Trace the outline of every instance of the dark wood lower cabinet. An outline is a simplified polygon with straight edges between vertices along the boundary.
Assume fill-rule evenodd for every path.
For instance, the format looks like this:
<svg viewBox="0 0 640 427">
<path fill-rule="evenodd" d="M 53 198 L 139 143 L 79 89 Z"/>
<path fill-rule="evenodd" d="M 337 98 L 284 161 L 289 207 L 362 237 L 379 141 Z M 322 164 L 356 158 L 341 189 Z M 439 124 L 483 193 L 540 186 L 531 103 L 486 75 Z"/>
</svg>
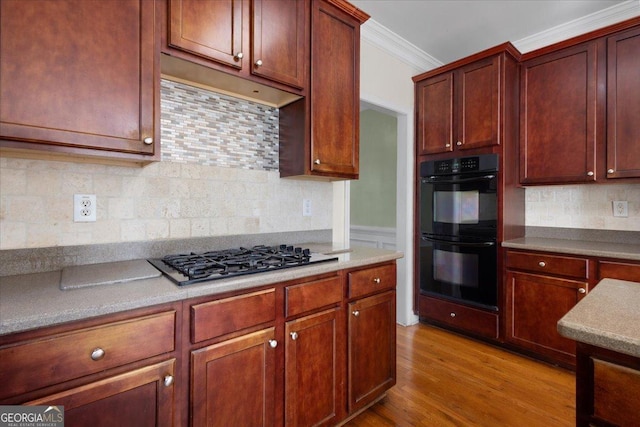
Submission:
<svg viewBox="0 0 640 427">
<path fill-rule="evenodd" d="M 276 351 L 269 343 L 274 343 L 274 327 L 225 341 L 191 352 L 191 410 L 193 426 L 229 426 L 233 425 L 254 426 L 274 426 L 274 415 L 275 366 Z"/>
<path fill-rule="evenodd" d="M 640 358 L 585 344 L 578 342 L 577 353 L 576 392 L 576 426 L 584 427 L 639 426 L 640 422 L 639 400 L 640 392 Z"/>
<path fill-rule="evenodd" d="M 310 426 L 335 425 L 344 415 L 343 404 L 343 366 L 344 340 L 340 336 L 340 329 L 341 308 L 334 308 L 287 322 L 285 328 L 285 425 L 301 427 Z"/>
<path fill-rule="evenodd" d="M 418 300 L 419 306 L 419 315 L 421 319 L 429 322 L 448 327 L 477 336 L 494 340 L 498 338 L 499 332 L 498 328 L 499 324 L 499 317 L 497 312 L 493 311 L 484 310 L 424 295 L 420 295 Z"/>
<path fill-rule="evenodd" d="M 585 294 L 588 286 L 587 282 L 547 276 L 507 271 L 506 286 L 507 301 L 506 314 L 509 320 L 506 336 L 506 341 L 533 352 L 552 361 L 556 361 L 569 365 L 575 365 L 575 341 L 561 336 L 557 330 L 557 323 Z"/>
<path fill-rule="evenodd" d="M 137 369 L 25 403 L 27 405 L 45 405 L 64 406 L 64 422 L 70 426 L 110 427 L 115 426 L 174 426 L 174 384 L 175 358 L 166 361 Z"/>
<path fill-rule="evenodd" d="M 395 315 L 396 262 L 387 262 L 351 270 L 341 270 L 269 286 L 200 297 L 34 330 L 0 336 L 0 405 L 64 405 L 65 421 L 71 426 L 278 426 L 330 426 L 340 424 L 355 412 L 374 402 L 395 384 Z"/>
<path fill-rule="evenodd" d="M 375 400 L 396 383 L 396 292 L 394 290 L 363 298 L 349 303 L 348 335 L 348 404 L 350 413 L 359 410 Z"/>
</svg>

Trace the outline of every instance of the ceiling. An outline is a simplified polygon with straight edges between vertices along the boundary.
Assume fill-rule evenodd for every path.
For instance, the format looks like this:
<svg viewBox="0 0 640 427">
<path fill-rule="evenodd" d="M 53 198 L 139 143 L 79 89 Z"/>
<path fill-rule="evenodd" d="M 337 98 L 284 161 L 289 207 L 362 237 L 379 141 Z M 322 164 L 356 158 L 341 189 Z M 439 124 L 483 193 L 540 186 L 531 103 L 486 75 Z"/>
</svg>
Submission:
<svg viewBox="0 0 640 427">
<path fill-rule="evenodd" d="M 442 63 L 448 63 L 507 41 L 513 42 L 624 2 L 624 0 L 349 0 L 352 4 L 369 14 L 377 23 L 409 42 Z"/>
</svg>

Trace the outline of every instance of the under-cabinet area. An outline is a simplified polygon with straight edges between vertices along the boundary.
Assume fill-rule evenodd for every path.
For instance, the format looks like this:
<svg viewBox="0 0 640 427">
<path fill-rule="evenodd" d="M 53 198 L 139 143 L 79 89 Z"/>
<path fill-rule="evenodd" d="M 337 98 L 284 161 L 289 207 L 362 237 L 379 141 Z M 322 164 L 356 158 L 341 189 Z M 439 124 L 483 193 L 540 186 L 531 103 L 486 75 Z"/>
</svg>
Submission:
<svg viewBox="0 0 640 427">
<path fill-rule="evenodd" d="M 5 386 L 0 393 L 0 404 L 65 405 L 65 420 L 89 426 L 96 417 L 110 412 L 114 424 L 160 425 L 223 426 L 236 425 L 295 426 L 336 425 L 374 403 L 395 383 L 396 285 L 396 259 L 402 255 L 385 250 L 359 259 L 356 251 L 342 257 L 356 262 L 325 263 L 309 269 L 307 275 L 294 272 L 299 278 L 291 279 L 284 272 L 280 281 L 219 292 L 211 284 L 178 286 L 161 277 L 71 290 L 49 289 L 60 298 L 94 294 L 98 300 L 106 287 L 118 286 L 124 294 L 128 286 L 133 296 L 148 286 L 157 288 L 162 296 L 165 287 L 174 288 L 173 301 L 120 312 L 33 328 L 23 326 L 14 332 L 0 335 L 0 378 Z M 3 298 L 22 298 L 11 289 L 22 276 L 3 277 Z M 42 280 L 55 281 L 56 273 L 41 273 Z M 236 287 L 248 279 L 235 279 Z"/>
</svg>

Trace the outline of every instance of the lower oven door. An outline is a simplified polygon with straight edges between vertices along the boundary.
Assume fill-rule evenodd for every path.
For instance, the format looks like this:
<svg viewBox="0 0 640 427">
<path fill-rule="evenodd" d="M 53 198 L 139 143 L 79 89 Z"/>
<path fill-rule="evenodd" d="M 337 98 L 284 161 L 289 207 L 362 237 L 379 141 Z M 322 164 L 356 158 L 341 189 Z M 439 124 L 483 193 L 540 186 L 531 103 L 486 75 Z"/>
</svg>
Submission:
<svg viewBox="0 0 640 427">
<path fill-rule="evenodd" d="M 497 249 L 495 241 L 464 239 L 466 240 L 437 238 L 423 235 L 421 239 L 420 256 L 420 287 L 421 293 L 458 301 L 477 306 L 497 310 Z"/>
</svg>

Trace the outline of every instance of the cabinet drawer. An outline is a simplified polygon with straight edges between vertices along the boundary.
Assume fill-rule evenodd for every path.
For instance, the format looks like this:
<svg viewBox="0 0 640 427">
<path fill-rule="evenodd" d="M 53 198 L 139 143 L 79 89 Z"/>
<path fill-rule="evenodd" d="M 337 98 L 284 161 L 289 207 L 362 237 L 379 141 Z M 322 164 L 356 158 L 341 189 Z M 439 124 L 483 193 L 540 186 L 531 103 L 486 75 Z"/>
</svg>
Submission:
<svg viewBox="0 0 640 427">
<path fill-rule="evenodd" d="M 616 262 L 600 261 L 598 264 L 598 278 L 601 279 L 607 278 L 631 281 L 640 282 L 640 264 Z"/>
<path fill-rule="evenodd" d="M 640 396 L 640 371 L 626 367 L 599 360 L 594 358 L 593 363 L 594 370 L 593 375 L 594 386 L 593 393 L 593 402 L 594 416 L 620 426 L 640 425 L 640 411 L 638 411 L 638 396 Z"/>
<path fill-rule="evenodd" d="M 2 385 L 0 397 L 15 395 L 73 379 L 157 355 L 173 351 L 175 347 L 175 310 L 157 314 L 80 330 L 44 338 L 5 348 L 0 351 L 0 381 Z"/>
<path fill-rule="evenodd" d="M 539 253 L 529 253 L 508 251 L 506 257 L 506 266 L 510 269 L 516 269 L 556 275 L 568 276 L 578 278 L 587 278 L 588 274 L 588 260 L 584 258 L 578 258 L 558 255 L 554 255 Z"/>
<path fill-rule="evenodd" d="M 497 313 L 488 312 L 456 304 L 446 301 L 420 295 L 419 306 L 420 317 L 424 317 L 439 323 L 447 325 L 482 336 L 493 339 L 498 338 L 498 317 Z"/>
<path fill-rule="evenodd" d="M 208 302 L 191 306 L 191 316 L 192 322 L 191 326 L 192 342 L 195 343 L 261 324 L 274 321 L 276 313 L 275 306 L 275 288 Z"/>
<path fill-rule="evenodd" d="M 396 263 L 386 265 L 350 272 L 348 275 L 349 288 L 348 293 L 349 298 L 357 297 L 379 291 L 396 288 Z"/>
<path fill-rule="evenodd" d="M 331 278 L 325 279 L 285 287 L 286 302 L 285 313 L 287 317 L 292 316 L 338 303 L 342 300 L 342 282 L 340 277 L 336 276 Z"/>
</svg>

